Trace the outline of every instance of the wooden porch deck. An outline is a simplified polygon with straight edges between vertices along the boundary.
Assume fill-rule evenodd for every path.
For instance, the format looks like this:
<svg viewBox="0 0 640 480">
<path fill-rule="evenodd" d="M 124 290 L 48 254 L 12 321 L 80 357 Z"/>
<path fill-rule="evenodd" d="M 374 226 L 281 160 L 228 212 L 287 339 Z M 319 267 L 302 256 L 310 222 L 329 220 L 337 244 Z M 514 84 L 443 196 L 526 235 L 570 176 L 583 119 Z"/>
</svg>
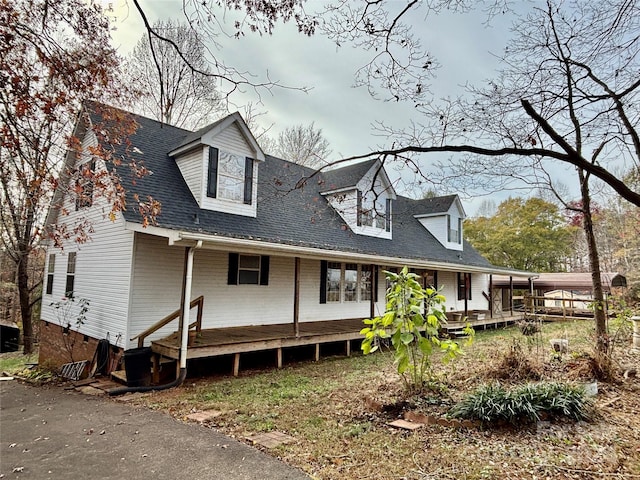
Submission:
<svg viewBox="0 0 640 480">
<path fill-rule="evenodd" d="M 320 358 L 320 344 L 345 341 L 345 354 L 350 355 L 350 344 L 351 340 L 361 339 L 360 330 L 365 326 L 361 318 L 340 320 L 309 322 L 300 322 L 299 327 L 299 336 L 295 335 L 293 323 L 256 326 L 230 327 L 225 328 L 203 329 L 197 335 L 194 342 L 188 346 L 187 359 L 194 359 L 233 354 L 234 358 L 233 372 L 237 377 L 239 370 L 240 353 L 270 350 L 276 350 L 278 369 L 282 366 L 282 348 L 310 345 L 315 345 L 315 360 Z M 151 348 L 156 355 L 171 359 L 179 359 L 180 351 L 180 339 L 177 331 L 167 337 L 151 342 Z"/>
</svg>

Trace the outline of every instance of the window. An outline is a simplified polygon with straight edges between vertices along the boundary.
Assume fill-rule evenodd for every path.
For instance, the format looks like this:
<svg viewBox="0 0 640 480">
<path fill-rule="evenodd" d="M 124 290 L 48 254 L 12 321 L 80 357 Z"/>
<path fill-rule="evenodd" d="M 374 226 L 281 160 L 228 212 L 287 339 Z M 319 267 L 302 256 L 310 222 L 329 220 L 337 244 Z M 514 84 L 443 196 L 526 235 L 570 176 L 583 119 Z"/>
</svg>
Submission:
<svg viewBox="0 0 640 480">
<path fill-rule="evenodd" d="M 268 285 L 269 267 L 269 256 L 253 255 L 249 255 L 234 253 L 229 253 L 228 285 Z"/>
<path fill-rule="evenodd" d="M 56 258 L 55 254 L 50 254 L 49 259 L 47 271 L 47 275 L 46 294 L 53 294 L 53 286 L 55 267 L 55 258 Z"/>
<path fill-rule="evenodd" d="M 391 200 L 386 198 L 371 191 L 365 194 L 358 190 L 357 209 L 357 222 L 358 226 L 362 226 L 373 227 L 390 231 L 390 204 Z"/>
<path fill-rule="evenodd" d="M 89 207 L 93 204 L 93 196 L 94 184 L 93 177 L 95 170 L 95 160 L 92 160 L 83 164 L 78 171 L 78 178 L 76 182 L 76 211 L 82 208 Z"/>
<path fill-rule="evenodd" d="M 344 271 L 344 291 L 343 302 L 354 302 L 358 301 L 358 264 L 346 264 Z"/>
<path fill-rule="evenodd" d="M 471 289 L 471 273 L 462 273 L 458 272 L 457 277 L 458 275 L 458 300 L 472 300 Z"/>
<path fill-rule="evenodd" d="M 369 301 L 372 299 L 373 287 L 373 273 L 371 265 L 362 265 L 347 263 L 321 261 L 320 303 L 359 302 Z"/>
<path fill-rule="evenodd" d="M 67 269 L 67 273 L 65 287 L 65 296 L 72 297 L 74 292 L 74 288 L 76 267 L 76 252 L 69 252 L 68 257 Z"/>
<path fill-rule="evenodd" d="M 342 272 L 340 263 L 332 262 L 327 263 L 326 278 L 326 302 L 340 302 L 341 292 L 341 278 Z"/>
<path fill-rule="evenodd" d="M 450 215 L 447 215 L 448 240 L 448 242 L 462 244 L 462 218 L 457 218 L 457 221 L 454 226 L 452 219 Z"/>
<path fill-rule="evenodd" d="M 253 177 L 254 161 L 250 158 L 245 158 L 239 155 L 209 147 L 209 164 L 208 173 L 207 196 L 211 198 L 217 198 L 250 205 L 252 203 Z"/>
<path fill-rule="evenodd" d="M 426 270 L 422 272 L 422 275 L 424 279 L 424 283 L 423 287 L 426 288 L 432 288 L 436 290 L 437 290 L 437 271 L 433 270 Z"/>
<path fill-rule="evenodd" d="M 372 272 L 372 265 L 362 265 L 360 272 L 360 280 L 359 284 L 360 290 L 360 301 L 370 301 L 372 293 L 372 281 L 373 277 Z"/>
</svg>

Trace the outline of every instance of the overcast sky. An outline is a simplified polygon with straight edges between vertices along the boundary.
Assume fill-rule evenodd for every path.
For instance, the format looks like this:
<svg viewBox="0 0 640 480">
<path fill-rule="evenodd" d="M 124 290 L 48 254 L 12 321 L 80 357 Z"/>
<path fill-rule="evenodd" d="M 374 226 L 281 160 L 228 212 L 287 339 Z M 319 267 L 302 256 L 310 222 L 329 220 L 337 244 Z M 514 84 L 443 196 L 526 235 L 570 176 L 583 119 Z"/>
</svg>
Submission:
<svg viewBox="0 0 640 480">
<path fill-rule="evenodd" d="M 222 60 L 238 69 L 253 72 L 261 79 L 267 71 L 270 78 L 291 86 L 306 86 L 312 89 L 306 94 L 297 90 L 274 89 L 272 93 L 263 92 L 258 110 L 266 112 L 260 119 L 263 127 L 273 126 L 270 133 L 274 138 L 280 130 L 294 125 L 315 122 L 316 128 L 321 128 L 333 151 L 332 160 L 363 153 L 384 143 L 382 138 L 375 136 L 372 125 L 378 119 L 397 127 L 407 125 L 411 119 L 419 121 L 411 105 L 373 100 L 364 88 L 353 88 L 354 73 L 368 58 L 365 53 L 346 46 L 339 49 L 329 40 L 323 36 L 306 37 L 298 33 L 294 25 L 279 25 L 272 36 L 248 35 L 238 40 L 219 37 L 223 47 L 218 53 Z M 494 18 L 489 28 L 484 25 L 486 19 L 480 11 L 467 14 L 452 14 L 435 16 L 414 24 L 424 26 L 418 33 L 424 45 L 442 65 L 430 88 L 435 98 L 458 95 L 466 82 L 478 84 L 493 76 L 498 64 L 494 54 L 499 54 L 504 48 L 508 39 L 510 18 Z M 144 33 L 142 21 L 129 0 L 104 1 L 114 6 L 114 45 L 125 56 Z M 140 0 L 150 21 L 171 19 L 183 21 L 179 8 L 183 2 L 175 0 Z M 236 95 L 233 99 L 239 106 L 248 101 L 259 101 L 254 92 L 246 95 Z M 473 214 L 480 201 L 464 201 L 467 214 Z M 496 204 L 502 199 L 497 195 Z"/>
</svg>

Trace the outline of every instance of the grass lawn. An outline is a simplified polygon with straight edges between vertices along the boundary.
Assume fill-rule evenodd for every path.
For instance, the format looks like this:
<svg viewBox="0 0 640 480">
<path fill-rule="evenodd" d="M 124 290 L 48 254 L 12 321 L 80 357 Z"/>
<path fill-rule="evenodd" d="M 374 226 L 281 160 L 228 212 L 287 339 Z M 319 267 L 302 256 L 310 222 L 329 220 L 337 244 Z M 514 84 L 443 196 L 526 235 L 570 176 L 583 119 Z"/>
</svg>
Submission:
<svg viewBox="0 0 640 480">
<path fill-rule="evenodd" d="M 185 421 L 188 414 L 208 410 L 220 412 L 207 425 L 242 441 L 259 432 L 279 431 L 292 436 L 296 441 L 267 450 L 271 454 L 319 479 L 585 479 L 640 478 L 640 385 L 636 377 L 624 379 L 622 372 L 639 364 L 640 356 L 629 353 L 630 337 L 627 328 L 613 351 L 618 377 L 610 382 L 598 382 L 597 417 L 590 423 L 557 420 L 515 426 L 458 428 L 431 423 L 413 431 L 400 430 L 387 425 L 408 410 L 443 417 L 452 405 L 479 385 L 499 380 L 506 386 L 522 385 L 529 377 L 582 383 L 591 379 L 590 356 L 593 330 L 591 321 L 544 324 L 540 333 L 526 338 L 517 327 L 478 333 L 475 342 L 458 361 L 445 365 L 435 359 L 434 367 L 441 384 L 439 390 L 417 397 L 407 396 L 388 353 L 323 358 L 320 362 L 301 361 L 288 363 L 283 369 L 244 370 L 239 378 L 216 375 L 188 379 L 179 389 L 135 395 L 133 401 L 163 411 Z M 569 342 L 569 352 L 560 356 L 552 354 L 550 338 L 566 338 Z M 612 325 L 611 332 L 621 331 Z"/>
</svg>

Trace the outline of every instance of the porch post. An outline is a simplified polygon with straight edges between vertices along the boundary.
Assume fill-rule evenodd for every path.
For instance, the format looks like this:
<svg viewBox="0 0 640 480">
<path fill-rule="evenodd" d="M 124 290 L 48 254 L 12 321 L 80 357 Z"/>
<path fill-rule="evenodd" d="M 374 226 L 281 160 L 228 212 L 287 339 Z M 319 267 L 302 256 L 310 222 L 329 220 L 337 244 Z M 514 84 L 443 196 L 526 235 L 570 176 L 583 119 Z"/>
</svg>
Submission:
<svg viewBox="0 0 640 480">
<path fill-rule="evenodd" d="M 513 278 L 511 275 L 509 278 L 509 292 L 510 312 L 510 316 L 513 316 L 514 303 L 513 298 Z"/>
<path fill-rule="evenodd" d="M 296 338 L 298 338 L 300 334 L 299 329 L 299 321 L 300 299 L 300 257 L 295 257 L 294 278 L 294 308 L 293 317 L 294 333 Z"/>
<path fill-rule="evenodd" d="M 378 274 L 377 270 L 373 264 L 370 265 L 371 277 L 371 285 L 370 308 L 370 317 L 371 319 L 375 317 L 375 301 L 377 296 L 378 282 Z"/>
<path fill-rule="evenodd" d="M 493 299 L 494 299 L 493 294 L 493 276 L 491 273 L 489 276 L 489 306 L 490 318 L 494 319 L 493 318 L 493 302 L 494 304 Z"/>
</svg>

